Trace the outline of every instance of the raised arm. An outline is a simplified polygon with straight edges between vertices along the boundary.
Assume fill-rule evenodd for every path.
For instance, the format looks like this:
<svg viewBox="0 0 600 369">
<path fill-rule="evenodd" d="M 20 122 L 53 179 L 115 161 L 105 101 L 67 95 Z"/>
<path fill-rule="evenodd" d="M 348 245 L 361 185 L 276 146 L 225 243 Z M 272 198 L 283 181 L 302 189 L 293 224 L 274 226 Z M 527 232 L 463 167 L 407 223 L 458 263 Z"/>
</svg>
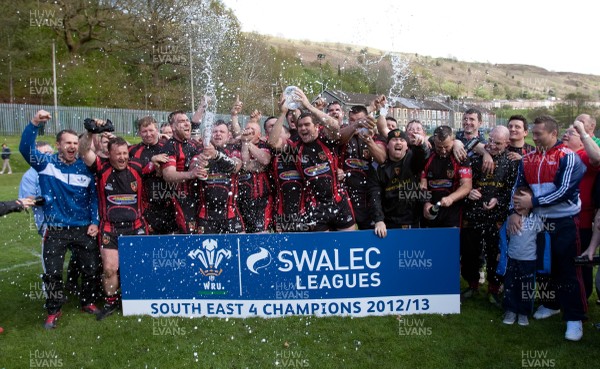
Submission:
<svg viewBox="0 0 600 369">
<path fill-rule="evenodd" d="M 373 101 L 370 105 L 371 106 L 380 113 L 377 119 L 376 123 L 379 134 L 383 136 L 383 137 L 387 137 L 389 130 L 387 124 L 386 118 L 388 111 L 387 104 L 387 100 L 385 95 L 381 95 Z"/>
<path fill-rule="evenodd" d="M 283 124 L 286 120 L 288 109 L 285 103 L 285 97 L 281 95 L 279 103 L 280 114 L 275 123 L 268 138 L 267 142 L 269 146 L 277 150 L 281 149 L 285 146 L 286 142 L 281 138 L 283 131 Z"/>
<path fill-rule="evenodd" d="M 35 142 L 37 135 L 37 130 L 40 123 L 45 122 L 51 119 L 50 113 L 44 110 L 39 110 L 31 120 L 30 124 L 26 126 L 22 134 L 19 149 L 20 152 L 26 161 L 38 171 L 38 162 L 44 162 L 44 155 L 37 150 L 35 146 Z"/>
<path fill-rule="evenodd" d="M 319 122 L 323 127 L 325 136 L 330 139 L 335 140 L 339 139 L 340 135 L 340 127 L 338 121 L 312 105 L 302 90 L 296 89 L 295 93 L 294 91 L 296 101 L 300 101 L 305 108 L 318 118 Z"/>
<path fill-rule="evenodd" d="M 352 137 L 356 134 L 356 130 L 358 129 L 358 121 L 354 121 L 354 122 L 348 124 L 340 129 L 340 144 L 343 145 L 349 142 Z"/>
<path fill-rule="evenodd" d="M 589 134 L 585 131 L 583 123 L 580 121 L 575 121 L 573 125 L 579 134 L 585 150 L 590 160 L 590 164 L 595 167 L 600 166 L 600 148 L 595 142 Z"/>
<path fill-rule="evenodd" d="M 241 112 L 243 107 L 243 103 L 239 99 L 239 95 L 236 95 L 236 99 L 231 109 L 231 128 L 232 136 L 234 137 L 238 137 L 241 131 L 241 127 L 239 123 L 239 119 L 238 116 Z"/>
<path fill-rule="evenodd" d="M 201 100 L 199 105 L 198 106 L 196 111 L 193 115 L 190 121 L 193 124 L 197 124 L 197 125 L 201 124 L 205 113 L 209 103 L 211 102 L 210 97 L 204 95 Z"/>
<path fill-rule="evenodd" d="M 261 149 L 251 142 L 243 141 L 242 139 L 242 144 L 241 151 L 243 167 L 246 171 L 261 172 L 269 164 L 271 157 L 270 153 L 265 150 Z"/>
<path fill-rule="evenodd" d="M 360 139 L 365 142 L 373 159 L 379 164 L 383 164 L 387 158 L 387 152 L 386 143 L 376 138 L 375 134 L 376 124 L 374 117 L 368 116 L 366 122 L 362 124 L 364 128 L 367 128 L 367 132 L 363 131 L 358 133 Z"/>
<path fill-rule="evenodd" d="M 92 150 L 93 134 L 87 131 L 81 138 L 79 142 L 79 154 L 82 159 L 87 166 L 92 166 L 96 160 L 97 156 L 95 152 Z"/>
</svg>

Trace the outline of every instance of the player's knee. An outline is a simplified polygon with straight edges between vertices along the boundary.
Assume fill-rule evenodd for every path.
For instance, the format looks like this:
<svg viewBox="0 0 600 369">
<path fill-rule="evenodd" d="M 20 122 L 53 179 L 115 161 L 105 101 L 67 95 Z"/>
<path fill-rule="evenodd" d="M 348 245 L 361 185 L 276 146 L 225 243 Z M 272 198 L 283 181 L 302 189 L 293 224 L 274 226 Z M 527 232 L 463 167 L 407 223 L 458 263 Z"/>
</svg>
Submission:
<svg viewBox="0 0 600 369">
<path fill-rule="evenodd" d="M 109 265 L 104 267 L 103 274 L 105 278 L 111 278 L 117 275 L 118 269 L 118 267 L 116 266 L 111 266 Z"/>
</svg>

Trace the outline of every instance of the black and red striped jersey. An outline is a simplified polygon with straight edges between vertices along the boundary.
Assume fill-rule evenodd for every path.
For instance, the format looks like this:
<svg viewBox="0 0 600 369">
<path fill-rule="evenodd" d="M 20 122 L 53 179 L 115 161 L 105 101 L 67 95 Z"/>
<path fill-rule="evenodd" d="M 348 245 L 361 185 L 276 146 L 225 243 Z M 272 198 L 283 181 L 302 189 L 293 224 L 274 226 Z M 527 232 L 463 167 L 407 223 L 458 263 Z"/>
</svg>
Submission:
<svg viewBox="0 0 600 369">
<path fill-rule="evenodd" d="M 269 181 L 268 166 L 262 172 L 250 172 L 242 170 L 237 174 L 239 195 L 240 199 L 248 200 L 260 198 L 264 198 L 270 196 L 271 190 Z M 267 152 L 271 152 L 268 146 L 264 141 L 259 141 L 256 145 L 259 149 Z M 241 152 L 241 147 L 237 147 L 234 149 Z"/>
<path fill-rule="evenodd" d="M 337 178 L 338 158 L 336 151 L 337 147 L 337 142 L 329 140 L 321 135 L 315 140 L 308 143 L 301 141 L 294 143 L 290 141 L 287 143 L 297 148 L 298 156 L 296 163 L 298 171 L 303 178 L 303 182 L 310 193 L 310 196 L 319 203 L 324 204 L 342 201 L 342 191 Z"/>
<path fill-rule="evenodd" d="M 133 223 L 135 228 L 144 227 L 142 205 L 141 201 L 143 189 L 143 183 L 142 179 L 143 171 L 141 164 L 134 160 L 130 160 L 126 168 L 122 170 L 116 170 L 110 163 L 108 159 L 97 157 L 95 162 L 89 168 L 96 176 L 96 182 L 98 193 L 100 218 L 103 222 L 118 223 Z"/>
<path fill-rule="evenodd" d="M 200 190 L 198 194 L 200 206 L 198 217 L 201 219 L 220 220 L 235 218 L 239 213 L 237 210 L 238 184 L 236 176 L 233 172 L 235 168 L 235 162 L 228 160 L 210 160 L 208 166 L 208 175 L 206 180 L 200 181 Z M 225 155 L 229 158 L 240 158 L 240 152 L 233 148 L 217 148 L 217 150 Z"/>
<path fill-rule="evenodd" d="M 175 167 L 177 172 L 184 172 L 188 171 L 193 158 L 195 156 L 202 152 L 201 144 L 195 141 L 188 140 L 180 141 L 173 137 L 162 147 L 163 151 L 169 158 L 168 162 L 162 165 L 163 169 L 171 166 Z M 197 180 L 188 180 L 178 184 L 177 193 L 181 196 L 192 196 L 197 190 Z"/>
<path fill-rule="evenodd" d="M 144 178 L 144 182 L 143 205 L 145 209 L 148 206 L 152 206 L 156 208 L 166 206 L 172 202 L 172 198 L 175 196 L 177 186 L 176 184 L 166 183 L 162 177 L 157 175 L 156 171 L 153 171 L 152 173 Z M 141 143 L 129 147 L 129 157 L 139 162 L 144 167 L 150 163 L 153 156 L 163 153 L 164 142 L 159 142 L 154 145 L 148 145 Z"/>
<path fill-rule="evenodd" d="M 280 152 L 272 150 L 271 172 L 275 185 L 275 206 L 277 215 L 286 215 L 303 214 L 305 207 L 305 192 L 303 184 L 303 179 L 298 170 L 295 162 L 299 160 L 298 151 L 298 147 L 287 145 Z"/>
</svg>

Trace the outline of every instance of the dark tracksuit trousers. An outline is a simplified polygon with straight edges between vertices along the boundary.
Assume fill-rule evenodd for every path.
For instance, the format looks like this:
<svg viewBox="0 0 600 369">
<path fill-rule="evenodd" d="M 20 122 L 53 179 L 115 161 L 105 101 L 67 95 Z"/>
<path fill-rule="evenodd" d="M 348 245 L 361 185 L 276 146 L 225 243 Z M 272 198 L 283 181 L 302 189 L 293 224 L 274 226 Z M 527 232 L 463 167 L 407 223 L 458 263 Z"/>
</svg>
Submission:
<svg viewBox="0 0 600 369">
<path fill-rule="evenodd" d="M 81 307 L 95 302 L 99 290 L 100 278 L 100 254 L 96 239 L 87 235 L 88 226 L 76 227 L 55 227 L 49 226 L 45 234 L 42 247 L 42 259 L 44 272 L 42 276 L 46 295 L 46 308 L 49 314 L 54 314 L 59 311 L 64 301 L 63 270 L 64 260 L 67 249 L 71 250 L 76 264 L 82 275 L 82 283 L 80 293 Z"/>
<path fill-rule="evenodd" d="M 573 258 L 581 254 L 581 247 L 578 229 L 578 217 L 563 217 L 561 218 L 549 218 L 545 220 L 544 228 L 550 233 L 551 251 L 551 275 L 549 288 L 557 293 L 552 294 L 558 299 L 554 302 L 546 303 L 542 304 L 549 308 L 556 309 L 561 308 L 563 312 L 563 320 L 568 321 L 583 321 L 587 320 L 587 301 L 581 268 L 575 266 Z"/>
</svg>

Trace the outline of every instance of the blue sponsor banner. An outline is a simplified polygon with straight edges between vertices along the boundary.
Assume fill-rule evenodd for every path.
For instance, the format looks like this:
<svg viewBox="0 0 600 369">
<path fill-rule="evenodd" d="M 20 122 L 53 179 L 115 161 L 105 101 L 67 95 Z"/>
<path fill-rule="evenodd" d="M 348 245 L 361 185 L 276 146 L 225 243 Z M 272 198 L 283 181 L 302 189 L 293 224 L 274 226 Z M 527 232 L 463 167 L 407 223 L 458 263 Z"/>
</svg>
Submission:
<svg viewBox="0 0 600 369">
<path fill-rule="evenodd" d="M 389 230 L 386 238 L 380 239 L 371 231 L 274 234 L 138 236 L 126 236 L 119 239 L 120 272 L 124 315 L 237 317 L 277 317 L 289 315 L 349 315 L 356 316 L 429 313 L 460 313 L 459 280 L 459 229 L 412 229 L 408 230 Z"/>
</svg>

